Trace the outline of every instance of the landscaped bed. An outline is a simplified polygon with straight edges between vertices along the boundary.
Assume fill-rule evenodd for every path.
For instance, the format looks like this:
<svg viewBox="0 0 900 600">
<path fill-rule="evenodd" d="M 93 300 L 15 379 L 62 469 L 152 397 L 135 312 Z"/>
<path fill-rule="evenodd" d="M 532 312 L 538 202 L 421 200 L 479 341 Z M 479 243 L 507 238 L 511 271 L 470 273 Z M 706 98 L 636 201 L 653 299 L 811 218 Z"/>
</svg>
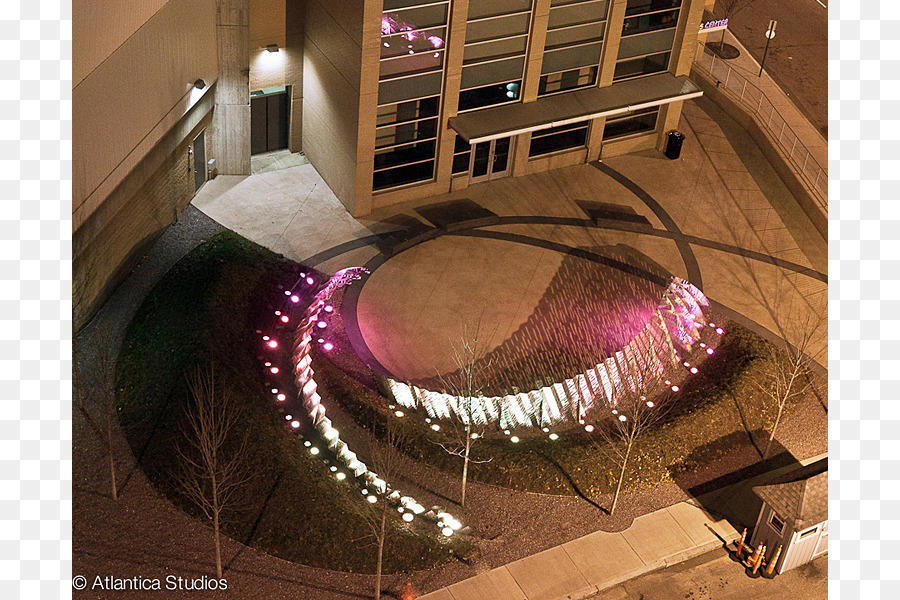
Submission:
<svg viewBox="0 0 900 600">
<path fill-rule="evenodd" d="M 116 389 L 120 422 L 142 469 L 160 490 L 190 513 L 200 514 L 172 481 L 179 462 L 176 446 L 182 437 L 183 409 L 189 397 L 186 376 L 198 366 L 214 365 L 219 389 L 229 389 L 241 399 L 242 410 L 236 430 L 247 434 L 251 458 L 245 468 L 256 475 L 243 487 L 236 507 L 225 515 L 224 531 L 235 539 L 285 559 L 319 567 L 356 572 L 374 572 L 375 550 L 367 525 L 351 508 L 364 500 L 355 487 L 335 481 L 322 461 L 310 456 L 300 438 L 285 430 L 273 407 L 256 354 L 259 343 L 255 330 L 270 317 L 273 304 L 278 301 L 277 284 L 292 285 L 296 280 L 299 267 L 227 231 L 201 245 L 172 268 L 144 301 L 127 331 L 117 367 Z M 392 519 L 394 530 L 385 543 L 385 572 L 429 568 L 452 559 L 454 553 L 469 553 L 469 545 L 462 541 L 439 539 L 432 528 L 422 528 Z"/>
<path fill-rule="evenodd" d="M 185 376 L 197 365 L 215 363 L 222 382 L 245 400 L 239 430 L 249 432 L 255 477 L 242 493 L 242 506 L 228 513 L 224 531 L 236 539 L 292 561 L 332 569 L 372 572 L 376 553 L 365 541 L 369 529 L 350 507 L 361 499 L 357 489 L 330 476 L 321 460 L 311 457 L 299 438 L 286 431 L 275 410 L 260 364 L 258 330 L 285 299 L 277 285 L 290 286 L 298 279 L 299 267 L 230 232 L 218 235 L 188 255 L 167 274 L 141 306 L 127 332 L 116 374 L 120 421 L 145 473 L 167 496 L 190 512 L 198 514 L 172 483 L 182 409 L 189 396 Z M 625 489 L 644 489 L 693 470 L 728 453 L 737 438 L 772 427 L 776 408 L 765 404 L 754 382 L 762 380 L 768 343 L 739 325 L 727 323 L 714 355 L 703 359 L 700 373 L 686 380 L 667 419 L 640 439 L 625 482 Z M 618 470 L 599 444 L 574 426 L 552 441 L 542 434 L 514 444 L 503 434 L 488 435 L 472 447 L 475 461 L 470 466 L 471 479 L 529 492 L 596 497 L 614 490 Z M 325 405 L 335 403 L 364 427 L 383 422 L 388 401 L 375 390 L 375 378 L 355 356 L 342 332 L 339 296 L 334 299 L 338 314 L 329 322 L 329 334 L 338 346 L 333 352 L 313 352 L 316 380 Z M 471 551 L 470 543 L 438 539 L 432 529 L 406 525 L 398 520 L 384 550 L 386 571 L 425 569 Z M 424 415 L 407 415 L 398 421 L 409 439 L 407 454 L 451 473 L 460 473 L 462 460 L 445 452 L 438 443 L 446 439 L 424 422 Z"/>
</svg>

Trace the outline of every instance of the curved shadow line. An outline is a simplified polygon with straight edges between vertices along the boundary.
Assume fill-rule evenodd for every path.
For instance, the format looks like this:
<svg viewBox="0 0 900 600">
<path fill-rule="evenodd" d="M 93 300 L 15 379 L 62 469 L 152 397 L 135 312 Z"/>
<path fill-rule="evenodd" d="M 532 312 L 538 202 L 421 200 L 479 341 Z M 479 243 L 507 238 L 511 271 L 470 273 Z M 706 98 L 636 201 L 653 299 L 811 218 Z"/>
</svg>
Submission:
<svg viewBox="0 0 900 600">
<path fill-rule="evenodd" d="M 651 195 L 629 178 L 601 162 L 589 163 L 630 191 L 637 197 L 644 202 L 663 224 L 667 230 L 678 234 L 682 233 L 673 219 Z M 676 245 L 681 255 L 688 274 L 687 280 L 702 290 L 702 279 L 698 262 L 691 247 L 686 241 L 675 239 Z"/>
</svg>

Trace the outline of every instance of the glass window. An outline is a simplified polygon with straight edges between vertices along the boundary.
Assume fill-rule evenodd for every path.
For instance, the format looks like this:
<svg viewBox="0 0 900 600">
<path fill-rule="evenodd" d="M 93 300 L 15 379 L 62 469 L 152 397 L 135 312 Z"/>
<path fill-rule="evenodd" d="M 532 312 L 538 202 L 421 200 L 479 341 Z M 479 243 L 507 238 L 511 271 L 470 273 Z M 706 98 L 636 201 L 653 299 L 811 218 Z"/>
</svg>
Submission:
<svg viewBox="0 0 900 600">
<path fill-rule="evenodd" d="M 471 89 L 461 91 L 459 98 L 459 112 L 481 108 L 488 106 L 517 101 L 519 97 L 521 84 L 521 80 L 513 82 L 497 84 Z"/>
<path fill-rule="evenodd" d="M 461 136 L 457 135 L 454 144 L 454 152 L 452 168 L 452 174 L 467 173 L 469 168 L 471 149 L 470 144 L 464 140 Z"/>
<path fill-rule="evenodd" d="M 609 140 L 647 131 L 655 130 L 659 109 L 657 106 L 607 118 L 604 129 L 603 136 L 603 140 Z"/>
<path fill-rule="evenodd" d="M 569 70 L 583 67 L 587 67 L 599 64 L 601 55 L 602 45 L 600 42 L 595 44 L 583 45 L 564 48 L 557 50 L 546 51 L 543 57 L 542 68 L 542 73 L 544 74 Z"/>
<path fill-rule="evenodd" d="M 377 113 L 376 126 L 381 127 L 382 126 L 418 120 L 425 118 L 437 116 L 439 105 L 439 96 L 408 101 L 395 104 L 380 106 L 377 109 Z"/>
<path fill-rule="evenodd" d="M 783 533 L 785 522 L 772 510 L 768 521 L 771 526 L 779 535 Z"/>
<path fill-rule="evenodd" d="M 376 148 L 383 148 L 418 141 L 437 138 L 437 119 L 427 119 L 425 120 L 383 127 L 376 130 Z"/>
<path fill-rule="evenodd" d="M 470 43 L 488 40 L 500 39 L 512 36 L 525 34 L 529 31 L 530 13 L 525 12 L 488 20 L 468 22 L 466 32 L 466 44 Z"/>
<path fill-rule="evenodd" d="M 667 70 L 671 52 L 642 57 L 637 59 L 621 61 L 616 64 L 613 80 L 618 81 L 641 76 L 665 71 Z"/>
<path fill-rule="evenodd" d="M 422 97 L 440 94 L 443 76 L 442 70 L 420 75 L 381 81 L 378 88 L 378 104 L 391 104 Z"/>
<path fill-rule="evenodd" d="M 445 24 L 447 23 L 448 3 L 443 3 L 404 9 L 397 11 L 387 11 L 382 14 L 382 36 L 401 33 L 407 31 L 414 31 Z"/>
<path fill-rule="evenodd" d="M 388 79 L 396 77 L 429 72 L 442 69 L 443 65 L 443 59 L 444 53 L 442 49 L 425 53 L 411 54 L 389 59 L 382 59 L 380 62 L 380 80 Z"/>
<path fill-rule="evenodd" d="M 576 26 L 553 30 L 548 30 L 545 45 L 545 49 L 549 49 L 562 48 L 574 44 L 595 41 L 601 41 L 603 37 L 605 26 L 605 21 L 599 21 Z"/>
<path fill-rule="evenodd" d="M 673 28 L 677 25 L 679 10 L 674 10 L 627 18 L 623 20 L 623 37 L 656 30 L 660 29 Z"/>
<path fill-rule="evenodd" d="M 522 79 L 525 59 L 523 54 L 522 56 L 465 66 L 463 68 L 461 78 L 461 89 L 466 90 L 504 83 Z M 519 97 L 516 93 L 515 98 Z"/>
<path fill-rule="evenodd" d="M 628 0 L 626 8 L 626 15 L 632 15 L 681 7 L 681 0 Z"/>
<path fill-rule="evenodd" d="M 468 65 L 495 59 L 513 57 L 522 55 L 526 52 L 528 39 L 527 35 L 513 37 L 472 44 L 467 43 L 465 46 L 463 64 Z"/>
<path fill-rule="evenodd" d="M 548 30 L 575 25 L 605 20 L 607 15 L 608 7 L 608 2 L 604 1 L 592 1 L 562 5 L 553 4 L 549 13 Z"/>
<path fill-rule="evenodd" d="M 379 190 L 432 179 L 433 175 L 435 160 L 431 160 L 422 162 L 374 172 L 373 177 L 373 190 Z"/>
<path fill-rule="evenodd" d="M 374 161 L 374 169 L 379 170 L 385 168 L 396 166 L 403 163 L 419 162 L 430 158 L 433 159 L 435 155 L 435 141 L 433 140 L 394 147 L 386 150 L 376 150 Z"/>
<path fill-rule="evenodd" d="M 617 58 L 620 60 L 632 58 L 668 51 L 672 49 L 676 31 L 673 29 L 669 29 L 631 37 L 623 37 L 620 44 Z"/>
<path fill-rule="evenodd" d="M 389 58 L 423 52 L 430 53 L 444 48 L 446 36 L 446 27 L 428 29 L 392 35 L 381 35 L 381 59 Z"/>
<path fill-rule="evenodd" d="M 538 96 L 542 95 L 571 90 L 594 85 L 597 79 L 598 67 L 594 66 L 592 67 L 584 68 L 544 75 L 540 78 Z"/>
<path fill-rule="evenodd" d="M 533 132 L 531 138 L 529 156 L 534 157 L 568 149 L 583 147 L 586 142 L 589 122 L 582 122 Z"/>
<path fill-rule="evenodd" d="M 468 21 L 469 21 L 520 12 L 530 11 L 532 7 L 532 0 L 470 0 L 468 12 Z"/>
</svg>

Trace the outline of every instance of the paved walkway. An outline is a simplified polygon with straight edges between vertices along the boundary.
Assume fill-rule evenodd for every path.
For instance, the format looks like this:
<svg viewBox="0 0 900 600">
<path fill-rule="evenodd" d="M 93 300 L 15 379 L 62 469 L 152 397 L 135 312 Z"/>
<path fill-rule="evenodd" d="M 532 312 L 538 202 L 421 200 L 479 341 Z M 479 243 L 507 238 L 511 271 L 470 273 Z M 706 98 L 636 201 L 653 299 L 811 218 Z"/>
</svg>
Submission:
<svg viewBox="0 0 900 600">
<path fill-rule="evenodd" d="M 773 471 L 701 496 L 694 501 L 682 502 L 637 518 L 629 528 L 619 533 L 597 532 L 422 596 L 420 600 L 579 600 L 641 575 L 688 560 L 724 546 L 741 536 L 728 521 L 751 521 L 762 505 L 751 491 L 752 486 L 771 476 L 798 467 L 794 465 Z M 820 460 L 822 455 L 799 462 L 804 465 Z M 740 568 L 732 568 L 733 572 L 741 573 Z"/>
</svg>

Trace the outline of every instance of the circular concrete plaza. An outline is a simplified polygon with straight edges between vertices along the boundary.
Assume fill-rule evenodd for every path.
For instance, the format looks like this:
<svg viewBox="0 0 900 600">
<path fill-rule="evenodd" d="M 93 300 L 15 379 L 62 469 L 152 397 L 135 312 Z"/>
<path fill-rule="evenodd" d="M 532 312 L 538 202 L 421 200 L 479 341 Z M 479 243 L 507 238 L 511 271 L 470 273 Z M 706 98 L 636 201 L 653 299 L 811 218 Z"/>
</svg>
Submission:
<svg viewBox="0 0 900 600">
<path fill-rule="evenodd" d="M 372 356 L 395 378 L 429 387 L 440 386 L 436 376 L 454 372 L 453 347 L 478 332 L 486 370 L 482 381 L 485 394 L 499 393 L 513 386 L 531 390 L 539 380 L 566 378 L 592 365 L 626 345 L 648 322 L 668 281 L 668 274 L 646 256 L 625 245 L 583 248 L 574 253 L 511 241 L 500 236 L 490 238 L 462 235 L 444 235 L 406 249 L 378 266 L 364 283 L 355 309 L 359 330 Z"/>
</svg>

